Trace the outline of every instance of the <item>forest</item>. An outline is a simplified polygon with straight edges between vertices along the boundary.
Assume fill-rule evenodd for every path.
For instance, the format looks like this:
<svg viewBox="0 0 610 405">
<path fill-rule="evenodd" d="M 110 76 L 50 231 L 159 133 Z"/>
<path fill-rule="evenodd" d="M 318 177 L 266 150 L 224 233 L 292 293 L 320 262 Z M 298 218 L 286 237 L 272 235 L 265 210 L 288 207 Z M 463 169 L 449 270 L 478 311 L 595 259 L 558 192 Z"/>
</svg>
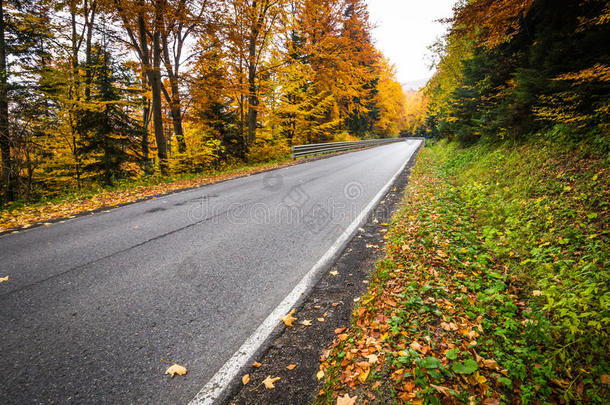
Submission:
<svg viewBox="0 0 610 405">
<path fill-rule="evenodd" d="M 391 63 L 376 49 L 371 38 L 371 25 L 364 0 L 99 0 L 37 1 L 1 0 L 0 11 L 0 145 L 2 161 L 2 205 L 16 201 L 35 202 L 94 187 L 108 187 L 129 179 L 186 174 L 247 163 L 271 161 L 287 157 L 291 145 L 320 142 L 397 136 L 404 125 L 405 98 Z"/>
<path fill-rule="evenodd" d="M 600 146 L 602 153 L 607 153 L 610 116 L 610 47 L 608 24 L 610 20 L 610 6 L 607 1 L 599 0 L 570 1 L 533 0 L 473 1 L 461 1 L 456 4 L 454 17 L 446 21 L 452 25 L 447 35 L 431 46 L 436 72 L 418 99 L 409 103 L 408 110 L 423 110 L 422 114 L 410 116 L 408 127 L 413 131 L 420 131 L 433 136 L 459 140 L 467 144 L 483 138 L 504 139 L 523 139 L 546 130 L 552 130 L 554 138 L 575 141 L 590 140 Z"/>
</svg>

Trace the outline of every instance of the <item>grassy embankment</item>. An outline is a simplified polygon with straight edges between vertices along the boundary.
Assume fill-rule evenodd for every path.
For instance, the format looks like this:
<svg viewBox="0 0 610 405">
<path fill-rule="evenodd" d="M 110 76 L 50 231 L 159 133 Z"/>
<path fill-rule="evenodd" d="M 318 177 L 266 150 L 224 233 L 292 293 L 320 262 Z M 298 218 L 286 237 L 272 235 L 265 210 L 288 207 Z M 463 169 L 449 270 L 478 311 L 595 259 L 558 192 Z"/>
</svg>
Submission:
<svg viewBox="0 0 610 405">
<path fill-rule="evenodd" d="M 598 156 L 590 147 L 568 147 L 540 139 L 526 144 L 477 145 L 462 148 L 444 141 L 422 151 L 410 178 L 403 209 L 397 214 L 387 234 L 387 257 L 379 263 L 367 294 L 361 298 L 349 330 L 340 332 L 330 350 L 324 353 L 320 367 L 325 373 L 325 384 L 316 403 L 334 403 L 338 394 L 358 395 L 358 403 L 503 403 L 570 402 L 609 403 L 610 283 L 607 216 L 610 199 L 610 174 L 607 156 Z"/>
</svg>

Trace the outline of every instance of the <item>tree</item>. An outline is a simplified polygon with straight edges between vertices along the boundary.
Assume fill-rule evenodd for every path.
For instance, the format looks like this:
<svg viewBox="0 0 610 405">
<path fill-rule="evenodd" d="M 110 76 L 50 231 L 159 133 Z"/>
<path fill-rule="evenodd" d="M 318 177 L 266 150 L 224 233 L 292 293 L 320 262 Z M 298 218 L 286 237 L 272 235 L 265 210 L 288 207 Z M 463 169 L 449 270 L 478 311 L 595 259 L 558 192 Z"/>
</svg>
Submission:
<svg viewBox="0 0 610 405">
<path fill-rule="evenodd" d="M 151 4 L 144 0 L 111 0 L 111 10 L 117 14 L 126 32 L 131 46 L 142 65 L 144 74 L 152 93 L 151 101 L 152 109 L 152 119 L 159 161 L 159 166 L 162 174 L 167 174 L 167 162 L 168 156 L 167 141 L 163 129 L 162 84 L 160 67 L 162 51 L 161 46 L 161 37 L 164 27 L 164 13 L 166 9 L 166 0 L 151 0 Z"/>
<path fill-rule="evenodd" d="M 5 32 L 6 28 L 4 12 L 4 0 L 0 0 L 0 147 L 2 162 L 2 182 L 4 190 L 3 197 L 3 201 L 12 201 L 14 198 L 14 176 L 11 158 L 11 140 L 9 128 L 8 92 L 7 47 L 5 36 Z"/>
<path fill-rule="evenodd" d="M 247 128 L 246 143 L 249 147 L 255 142 L 260 107 L 259 91 L 261 85 L 262 73 L 266 73 L 271 66 L 264 67 L 272 41 L 278 27 L 278 22 L 285 10 L 283 0 L 231 0 L 226 15 L 225 26 L 229 47 L 234 54 L 233 68 L 237 83 L 236 87 L 240 93 L 245 94 L 247 102 Z"/>
<path fill-rule="evenodd" d="M 125 90 L 118 87 L 120 76 L 126 76 L 127 72 L 115 64 L 107 48 L 104 37 L 101 43 L 94 47 L 92 55 L 91 73 L 92 83 L 90 103 L 89 107 L 80 121 L 81 131 L 85 134 L 83 138 L 79 152 L 84 156 L 88 156 L 87 163 L 83 169 L 93 174 L 101 173 L 105 184 L 112 185 L 115 179 L 125 177 L 130 171 L 126 163 L 137 160 L 137 138 L 144 129 L 123 110 L 127 97 L 122 96 L 121 92 Z M 123 88 L 129 87 L 130 82 L 125 82 Z"/>
</svg>

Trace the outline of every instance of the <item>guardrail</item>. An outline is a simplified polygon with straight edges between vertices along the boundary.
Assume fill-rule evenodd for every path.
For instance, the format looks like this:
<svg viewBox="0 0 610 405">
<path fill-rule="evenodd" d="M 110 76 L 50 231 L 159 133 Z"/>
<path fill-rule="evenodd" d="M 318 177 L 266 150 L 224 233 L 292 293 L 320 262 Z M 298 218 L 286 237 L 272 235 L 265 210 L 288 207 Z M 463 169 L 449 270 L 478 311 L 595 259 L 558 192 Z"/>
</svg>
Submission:
<svg viewBox="0 0 610 405">
<path fill-rule="evenodd" d="M 297 158 L 325 153 L 341 151 L 365 147 L 392 143 L 405 141 L 405 138 L 385 138 L 383 139 L 379 139 L 345 142 L 336 142 L 302 145 L 292 146 L 292 156 L 293 160 Z"/>
</svg>

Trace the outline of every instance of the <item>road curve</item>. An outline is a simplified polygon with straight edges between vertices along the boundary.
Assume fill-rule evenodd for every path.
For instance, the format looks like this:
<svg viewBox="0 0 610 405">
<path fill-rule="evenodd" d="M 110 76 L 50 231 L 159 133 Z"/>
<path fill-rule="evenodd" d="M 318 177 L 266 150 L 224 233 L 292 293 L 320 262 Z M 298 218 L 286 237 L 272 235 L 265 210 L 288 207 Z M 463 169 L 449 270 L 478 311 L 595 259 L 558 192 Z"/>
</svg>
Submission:
<svg viewBox="0 0 610 405">
<path fill-rule="evenodd" d="M 10 275 L 10 282 L 0 283 L 0 403 L 187 403 L 266 318 L 417 149 L 421 141 L 407 141 L 327 158 L 161 197 L 58 223 L 0 237 L 0 276 Z M 160 359 L 187 365 L 188 375 L 171 379 L 163 373 L 167 366 Z"/>
</svg>

